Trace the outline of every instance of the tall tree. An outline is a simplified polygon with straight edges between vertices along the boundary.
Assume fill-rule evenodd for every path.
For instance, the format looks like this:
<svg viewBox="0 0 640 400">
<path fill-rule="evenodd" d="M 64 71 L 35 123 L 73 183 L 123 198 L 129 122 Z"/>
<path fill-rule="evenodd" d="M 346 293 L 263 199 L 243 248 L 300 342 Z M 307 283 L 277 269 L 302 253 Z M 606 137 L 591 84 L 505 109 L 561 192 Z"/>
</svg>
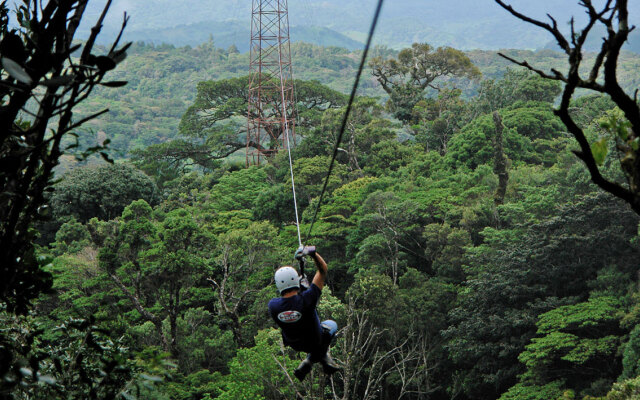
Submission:
<svg viewBox="0 0 640 400">
<path fill-rule="evenodd" d="M 507 169 L 507 160 L 504 154 L 503 145 L 503 136 L 504 126 L 502 122 L 502 119 L 497 111 L 493 113 L 495 129 L 495 134 L 492 141 L 495 149 L 494 156 L 494 173 L 499 177 L 499 184 L 494 196 L 494 202 L 496 205 L 500 205 L 504 203 L 504 199 L 506 192 L 509 177 Z"/>
<path fill-rule="evenodd" d="M 357 248 L 355 262 L 359 265 L 366 265 L 377 272 L 389 274 L 394 285 L 403 273 L 407 263 L 407 258 L 411 256 L 420 255 L 424 246 L 421 236 L 422 225 L 426 218 L 422 218 L 419 204 L 410 200 L 403 201 L 395 196 L 393 192 L 385 192 L 377 191 L 368 196 L 360 210 L 364 214 L 359 221 L 359 227 L 352 233 L 353 246 Z"/>
<path fill-rule="evenodd" d="M 501 0 L 494 0 L 501 6 L 517 18 L 546 30 L 553 35 L 558 45 L 567 56 L 569 68 L 566 73 L 553 69 L 549 73 L 535 68 L 525 61 L 518 61 L 503 54 L 501 56 L 517 64 L 525 67 L 548 79 L 563 82 L 564 86 L 561 103 L 556 112 L 580 146 L 580 150 L 574 152 L 585 164 L 594 183 L 604 190 L 629 203 L 636 213 L 640 214 L 640 110 L 636 96 L 627 94 L 619 83 L 617 72 L 618 63 L 622 48 L 634 27 L 629 24 L 628 0 L 607 0 L 599 8 L 590 0 L 583 0 L 579 2 L 589 18 L 582 29 L 578 29 L 572 18 L 570 36 L 563 34 L 559 28 L 556 20 L 550 14 L 548 23 L 526 16 Z M 609 128 L 610 136 L 590 143 L 582 127 L 578 125 L 570 112 L 571 101 L 579 87 L 608 95 L 624 114 L 624 120 L 615 121 Z M 614 141 L 617 154 L 620 161 L 620 169 L 626 178 L 626 182 L 621 182 L 604 176 L 601 169 L 607 154 L 607 140 Z M 607 30 L 600 49 L 592 65 L 584 65 L 583 55 L 585 43 L 600 25 Z"/>
<path fill-rule="evenodd" d="M 402 50 L 396 58 L 385 59 L 378 57 L 371 60 L 372 73 L 390 97 L 389 107 L 397 118 L 404 122 L 408 122 L 411 118 L 413 107 L 422 99 L 427 88 L 441 90 L 435 83 L 440 78 L 449 78 L 456 77 L 474 79 L 479 78 L 481 74 L 479 70 L 463 52 L 449 47 L 440 47 L 436 49 L 426 43 L 414 43 L 411 48 Z"/>
<path fill-rule="evenodd" d="M 179 126 L 181 138 L 170 142 L 151 146 L 147 149 L 137 152 L 136 158 L 144 164 L 163 162 L 163 167 L 178 168 L 189 167 L 195 165 L 209 170 L 217 166 L 216 161 L 222 159 L 247 146 L 246 137 L 249 76 L 213 81 L 198 82 L 196 99 L 193 105 L 189 107 L 183 116 Z M 344 105 L 346 101 L 344 95 L 314 81 L 296 80 L 296 127 L 304 129 L 318 122 L 324 111 Z M 261 151 L 266 143 L 252 143 L 248 146 Z M 273 102 L 277 104 L 277 98 Z M 278 109 L 276 113 L 282 112 Z"/>
<path fill-rule="evenodd" d="M 366 164 L 367 157 L 371 152 L 372 146 L 381 141 L 396 138 L 392 123 L 382 117 L 383 108 L 374 98 L 362 97 L 354 102 L 349 119 L 346 126 L 345 135 L 341 145 L 338 149 L 340 161 L 344 162 L 350 172 L 359 177 L 363 174 L 362 170 Z M 310 127 L 305 135 L 304 140 L 296 150 L 296 155 L 306 157 L 330 154 L 337 140 L 345 111 L 344 107 L 328 110 L 323 113 L 319 123 Z"/>
<path fill-rule="evenodd" d="M 207 275 L 208 270 L 206 256 L 210 250 L 212 239 L 206 230 L 198 229 L 193 215 L 185 209 L 179 209 L 169 212 L 161 223 L 154 221 L 152 208 L 143 200 L 137 200 L 124 209 L 122 220 L 100 251 L 99 258 L 100 266 L 108 275 L 115 285 L 130 302 L 130 307 L 136 310 L 142 319 L 153 323 L 161 345 L 176 357 L 179 346 L 179 332 L 177 326 L 178 319 L 185 311 L 184 303 L 190 300 L 190 290 Z M 165 332 L 164 325 L 165 318 L 169 325 L 169 336 Z"/>
<path fill-rule="evenodd" d="M 413 108 L 411 121 L 413 130 L 417 141 L 425 146 L 427 151 L 435 150 L 444 155 L 447 151 L 449 139 L 460 130 L 460 128 L 470 121 L 469 114 L 466 102 L 460 98 L 462 93 L 459 89 L 443 89 L 438 94 L 437 99 L 425 99 L 418 102 Z"/>
<path fill-rule="evenodd" d="M 72 216 L 84 224 L 94 217 L 105 221 L 114 219 L 120 215 L 126 206 L 135 200 L 143 199 L 153 206 L 159 202 L 160 198 L 158 189 L 152 180 L 140 171 L 127 164 L 107 164 L 98 166 L 78 168 L 64 175 L 61 181 L 54 186 L 55 190 L 50 201 L 53 213 L 59 220 Z"/>
<path fill-rule="evenodd" d="M 208 279 L 217 297 L 218 312 L 223 319 L 228 320 L 236 344 L 243 347 L 248 344 L 252 335 L 247 337 L 246 333 L 249 327 L 250 319 L 243 316 L 248 304 L 252 303 L 251 296 L 255 296 L 263 288 L 268 285 L 274 265 L 278 265 L 277 248 L 272 240 L 276 235 L 274 228 L 267 222 L 252 223 L 247 229 L 232 230 L 220 236 L 215 251 L 215 265 L 211 275 Z"/>
<path fill-rule="evenodd" d="M 471 102 L 471 108 L 475 115 L 483 113 L 491 113 L 500 109 L 508 107 L 519 101 L 528 102 L 533 101 L 540 102 L 553 103 L 562 91 L 561 84 L 558 82 L 547 80 L 539 76 L 532 72 L 522 68 L 508 68 L 501 80 L 486 79 L 481 82 L 478 94 Z"/>
<path fill-rule="evenodd" d="M 533 398 L 545 399 L 550 398 L 533 394 L 543 392 L 542 387 L 552 384 L 578 392 L 578 399 L 587 395 L 602 396 L 619 375 L 622 367 L 618 348 L 625 332 L 620 327 L 619 320 L 620 300 L 611 296 L 594 296 L 586 302 L 560 307 L 540 315 L 537 324 L 537 335 L 518 358 L 528 368 L 520 378 L 520 383 L 511 388 L 500 398 L 504 400 L 510 399 Z"/>
</svg>

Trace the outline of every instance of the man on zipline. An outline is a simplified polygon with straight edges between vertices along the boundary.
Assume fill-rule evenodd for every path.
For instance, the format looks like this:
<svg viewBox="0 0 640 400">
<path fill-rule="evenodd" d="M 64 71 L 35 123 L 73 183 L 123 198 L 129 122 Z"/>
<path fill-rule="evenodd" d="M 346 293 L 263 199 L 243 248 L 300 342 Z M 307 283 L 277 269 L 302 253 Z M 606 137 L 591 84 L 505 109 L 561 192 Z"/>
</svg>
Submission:
<svg viewBox="0 0 640 400">
<path fill-rule="evenodd" d="M 314 259 L 317 270 L 310 286 L 301 288 L 301 278 L 296 270 L 290 266 L 281 267 L 275 273 L 275 284 L 280 293 L 281 297 L 272 299 L 268 305 L 269 313 L 281 329 L 284 344 L 291 347 L 295 350 L 308 353 L 307 358 L 293 371 L 296 378 L 302 381 L 311 370 L 313 363 L 320 362 L 325 373 L 330 374 L 336 372 L 339 368 L 328 353 L 330 343 L 337 331 L 337 323 L 331 320 L 320 322 L 316 309 L 328 272 L 327 264 L 315 250 L 314 246 L 299 248 L 294 258 L 299 259 L 307 255 Z"/>
</svg>

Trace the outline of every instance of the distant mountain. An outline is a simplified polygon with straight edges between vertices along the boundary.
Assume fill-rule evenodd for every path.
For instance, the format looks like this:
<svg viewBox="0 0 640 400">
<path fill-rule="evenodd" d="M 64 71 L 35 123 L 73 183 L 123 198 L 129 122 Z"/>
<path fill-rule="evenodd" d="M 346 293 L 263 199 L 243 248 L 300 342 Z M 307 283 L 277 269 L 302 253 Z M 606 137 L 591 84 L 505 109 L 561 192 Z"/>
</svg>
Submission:
<svg viewBox="0 0 640 400">
<path fill-rule="evenodd" d="M 187 45 L 196 46 L 211 39 L 217 47 L 227 48 L 234 44 L 241 53 L 249 50 L 249 44 L 250 32 L 247 24 L 228 21 L 224 22 L 206 21 L 186 25 L 182 25 L 161 29 L 131 30 L 126 32 L 126 40 L 130 41 L 160 44 L 167 43 L 179 46 Z M 305 42 L 325 46 L 334 46 L 353 50 L 362 48 L 363 44 L 340 33 L 325 27 L 301 26 L 291 27 L 290 34 L 292 42 Z M 109 31 L 99 37 L 102 43 L 111 41 L 115 36 L 115 31 Z"/>
<path fill-rule="evenodd" d="M 589 36 L 584 48 L 588 51 L 598 51 L 601 47 L 603 38 L 607 35 L 606 30 L 602 27 L 596 27 Z M 640 54 L 640 31 L 636 30 L 630 33 L 628 40 L 624 47 L 625 50 Z M 558 44 L 554 41 L 549 41 L 545 47 L 547 49 L 558 50 Z"/>
<path fill-rule="evenodd" d="M 553 38 L 542 30 L 520 21 L 501 8 L 492 0 L 395 0 L 386 2 L 375 42 L 395 48 L 405 47 L 416 41 L 465 49 L 495 49 L 506 48 L 537 49 L 544 48 Z M 207 39 L 211 33 L 218 45 L 234 42 L 241 49 L 246 49 L 248 40 L 245 34 L 249 24 L 252 0 L 113 0 L 112 8 L 105 25 L 105 33 L 117 31 L 125 10 L 131 17 L 125 39 L 159 42 L 165 41 L 176 45 L 196 42 L 191 37 Z M 377 0 L 288 0 L 292 40 L 309 41 L 318 44 L 342 45 L 350 49 L 364 41 Z M 526 14 L 542 20 L 546 19 L 546 13 L 552 14 L 561 26 L 568 30 L 568 22 L 573 15 L 579 25 L 585 18 L 585 13 L 578 5 L 578 0 L 510 0 L 510 4 Z M 97 18 L 106 0 L 91 0 L 81 32 L 87 35 L 90 28 L 88 22 Z M 640 1 L 629 1 L 631 23 L 640 24 Z M 640 40 L 634 39 L 628 49 L 640 47 Z M 320 32 L 317 27 L 328 28 Z"/>
</svg>

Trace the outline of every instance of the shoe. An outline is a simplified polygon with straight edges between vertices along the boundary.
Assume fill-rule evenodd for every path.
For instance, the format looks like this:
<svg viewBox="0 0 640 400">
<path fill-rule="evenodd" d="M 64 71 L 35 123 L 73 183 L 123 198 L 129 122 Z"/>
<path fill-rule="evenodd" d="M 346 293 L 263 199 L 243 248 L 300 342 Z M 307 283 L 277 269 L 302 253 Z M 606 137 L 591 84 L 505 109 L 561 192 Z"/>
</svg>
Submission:
<svg viewBox="0 0 640 400">
<path fill-rule="evenodd" d="M 327 352 L 321 361 L 324 373 L 330 375 L 338 371 L 340 368 L 337 363 L 333 360 L 329 353 Z"/>
<path fill-rule="evenodd" d="M 307 374 L 311 371 L 313 365 L 311 361 L 309 356 L 307 356 L 294 371 L 294 374 L 297 379 L 302 382 L 305 378 Z"/>
</svg>

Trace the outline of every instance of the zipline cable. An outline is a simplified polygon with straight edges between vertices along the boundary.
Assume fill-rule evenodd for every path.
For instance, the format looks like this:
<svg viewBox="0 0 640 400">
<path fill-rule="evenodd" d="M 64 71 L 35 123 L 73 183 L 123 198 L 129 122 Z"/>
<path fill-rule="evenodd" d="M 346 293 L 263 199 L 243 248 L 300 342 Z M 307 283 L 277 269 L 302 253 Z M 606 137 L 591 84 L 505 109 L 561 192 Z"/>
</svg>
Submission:
<svg viewBox="0 0 640 400">
<path fill-rule="evenodd" d="M 297 233 L 300 247 L 303 246 L 301 235 L 299 220 L 295 186 L 293 170 L 289 129 L 288 121 L 286 111 L 286 102 L 284 90 L 284 81 L 282 63 L 282 43 L 279 42 L 278 56 L 280 77 L 281 99 L 282 112 L 285 128 L 285 134 L 287 146 L 291 178 L 292 184 L 293 200 L 295 213 Z M 279 22 L 279 29 L 281 28 Z M 293 76 L 291 78 L 293 82 Z"/>
<path fill-rule="evenodd" d="M 306 237 L 305 242 L 309 240 L 314 225 L 327 188 L 328 184 L 343 136 L 356 95 L 360 80 L 365 64 L 380 14 L 384 1 L 385 0 L 379 0 L 368 36 L 354 84 L 351 93 L 349 101 L 343 118 L 341 127 L 333 152 L 332 158 L 330 162 L 326 179 L 318 202 Z"/>
</svg>

